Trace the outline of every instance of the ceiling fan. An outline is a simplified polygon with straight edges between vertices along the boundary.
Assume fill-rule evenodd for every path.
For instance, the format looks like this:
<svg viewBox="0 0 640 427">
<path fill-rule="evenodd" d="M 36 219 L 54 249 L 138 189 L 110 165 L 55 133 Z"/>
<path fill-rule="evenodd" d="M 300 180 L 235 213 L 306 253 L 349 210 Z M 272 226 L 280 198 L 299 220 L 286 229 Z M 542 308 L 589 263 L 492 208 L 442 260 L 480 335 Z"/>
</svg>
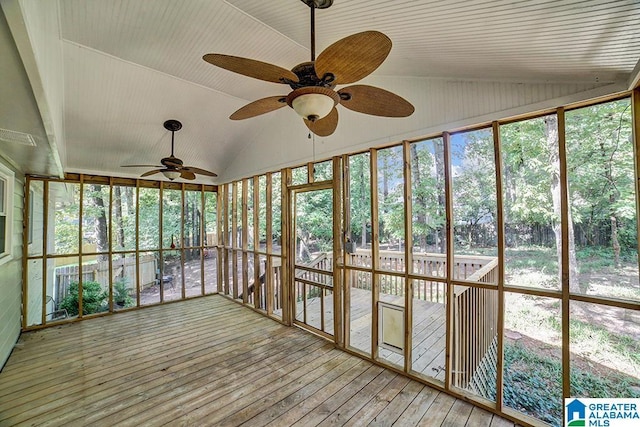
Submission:
<svg viewBox="0 0 640 427">
<path fill-rule="evenodd" d="M 334 132 L 338 123 L 338 113 L 336 108 L 338 103 L 351 110 L 366 114 L 387 117 L 407 117 L 415 111 L 413 105 L 401 97 L 383 89 L 367 85 L 351 85 L 335 91 L 334 86 L 354 83 L 370 74 L 382 64 L 391 50 L 392 42 L 385 34 L 377 31 L 367 31 L 351 35 L 332 44 L 315 58 L 315 8 L 328 8 L 334 0 L 301 0 L 311 8 L 311 61 L 296 65 L 291 71 L 275 65 L 251 59 L 214 53 L 204 55 L 202 59 L 211 64 L 247 76 L 262 80 L 289 85 L 292 90 L 288 95 L 272 96 L 254 101 L 237 110 L 229 118 L 233 120 L 241 120 L 267 113 L 288 105 L 302 117 L 307 127 L 316 135 L 327 136 Z"/>
<path fill-rule="evenodd" d="M 124 165 L 121 167 L 144 167 L 161 168 L 151 170 L 142 174 L 141 177 L 149 176 L 157 173 L 161 173 L 167 178 L 173 181 L 177 178 L 182 178 L 188 180 L 194 180 L 197 174 L 214 177 L 218 174 L 203 169 L 191 166 L 184 166 L 182 160 L 174 156 L 174 138 L 175 132 L 180 130 L 182 127 L 181 121 L 171 119 L 164 122 L 164 128 L 171 131 L 171 155 L 160 160 L 161 165 Z"/>
</svg>

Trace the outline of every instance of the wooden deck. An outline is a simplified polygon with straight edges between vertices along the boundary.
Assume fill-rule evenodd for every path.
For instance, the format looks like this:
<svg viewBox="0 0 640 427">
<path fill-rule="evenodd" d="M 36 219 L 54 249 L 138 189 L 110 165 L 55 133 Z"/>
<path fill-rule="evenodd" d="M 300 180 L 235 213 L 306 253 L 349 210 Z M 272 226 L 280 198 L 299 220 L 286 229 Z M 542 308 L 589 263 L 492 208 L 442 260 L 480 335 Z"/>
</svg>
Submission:
<svg viewBox="0 0 640 427">
<path fill-rule="evenodd" d="M 445 309 L 443 304 L 414 299 L 413 304 L 413 329 L 412 370 L 417 373 L 444 382 L 445 378 L 445 347 L 446 343 L 445 326 Z M 371 335 L 372 311 L 371 292 L 366 290 L 351 288 L 350 321 L 350 346 L 367 354 L 371 352 Z M 321 330 L 320 305 L 320 297 L 307 300 L 307 324 Z M 325 331 L 333 335 L 333 302 L 332 295 L 327 295 L 324 302 L 325 312 Z M 404 364 L 403 357 L 396 353 L 380 348 L 380 357 L 402 368 Z M 404 297 L 381 294 L 379 300 L 402 306 L 404 305 Z M 296 310 L 296 319 L 303 321 L 303 302 L 298 302 Z"/>
<path fill-rule="evenodd" d="M 297 328 L 285 327 L 219 295 L 215 295 L 127 312 L 23 334 L 17 346 L 0 375 L 0 426 L 27 425 L 51 426 L 68 425 L 121 426 L 156 425 L 214 425 L 285 426 L 341 425 L 514 426 L 511 422 L 388 370 L 334 348 L 331 343 Z"/>
</svg>

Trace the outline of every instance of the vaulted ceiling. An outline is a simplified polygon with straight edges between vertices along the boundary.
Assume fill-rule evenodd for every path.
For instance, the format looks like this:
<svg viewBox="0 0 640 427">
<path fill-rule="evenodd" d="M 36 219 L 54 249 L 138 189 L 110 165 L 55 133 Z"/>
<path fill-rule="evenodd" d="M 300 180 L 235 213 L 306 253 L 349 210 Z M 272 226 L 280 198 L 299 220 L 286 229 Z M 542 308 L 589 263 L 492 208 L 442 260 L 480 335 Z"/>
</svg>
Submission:
<svg viewBox="0 0 640 427">
<path fill-rule="evenodd" d="M 242 106 L 261 97 L 287 94 L 289 87 L 244 77 L 203 62 L 202 55 L 214 52 L 251 58 L 289 68 L 310 59 L 310 8 L 300 0 L 192 0 L 180 3 L 174 0 L 0 0 L 6 21 L 0 20 L 0 54 L 3 58 L 0 79 L 0 129 L 34 136 L 35 148 L 0 136 L 0 153 L 27 173 L 54 175 L 64 171 L 138 177 L 145 169 L 120 168 L 125 164 L 156 164 L 170 152 L 171 134 L 161 126 L 166 119 L 179 119 L 184 128 L 176 134 L 176 154 L 187 164 L 218 172 L 218 180 L 199 176 L 196 182 L 216 183 L 311 160 L 486 120 L 629 89 L 637 84 L 640 54 L 640 4 L 635 0 L 590 0 L 537 1 L 485 0 L 438 1 L 334 0 L 332 7 L 316 11 L 316 47 L 318 53 L 337 40 L 360 31 L 379 30 L 394 42 L 389 58 L 363 82 L 395 92 L 413 103 L 417 110 L 409 118 L 379 118 L 339 108 L 340 125 L 332 136 L 308 138 L 308 130 L 292 109 L 284 108 L 249 120 L 231 121 L 228 116 Z"/>
</svg>

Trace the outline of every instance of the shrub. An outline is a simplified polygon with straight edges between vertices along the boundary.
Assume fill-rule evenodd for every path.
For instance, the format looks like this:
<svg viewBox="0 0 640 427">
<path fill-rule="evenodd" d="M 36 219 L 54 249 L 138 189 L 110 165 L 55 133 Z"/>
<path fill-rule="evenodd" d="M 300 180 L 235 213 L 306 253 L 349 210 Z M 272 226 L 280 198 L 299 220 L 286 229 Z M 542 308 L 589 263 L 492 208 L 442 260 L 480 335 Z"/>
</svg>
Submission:
<svg viewBox="0 0 640 427">
<path fill-rule="evenodd" d="M 91 314 L 107 310 L 107 303 L 108 293 L 102 289 L 100 283 L 92 281 L 83 282 L 82 288 L 83 304 L 83 314 Z M 61 301 L 60 306 L 61 309 L 66 309 L 70 316 L 79 315 L 79 289 L 78 282 L 72 282 L 69 287 L 69 294 Z"/>
<path fill-rule="evenodd" d="M 113 283 L 113 299 L 114 303 L 121 307 L 130 307 L 134 305 L 134 299 L 129 295 L 130 290 L 127 286 L 127 278 L 122 278 Z"/>
</svg>

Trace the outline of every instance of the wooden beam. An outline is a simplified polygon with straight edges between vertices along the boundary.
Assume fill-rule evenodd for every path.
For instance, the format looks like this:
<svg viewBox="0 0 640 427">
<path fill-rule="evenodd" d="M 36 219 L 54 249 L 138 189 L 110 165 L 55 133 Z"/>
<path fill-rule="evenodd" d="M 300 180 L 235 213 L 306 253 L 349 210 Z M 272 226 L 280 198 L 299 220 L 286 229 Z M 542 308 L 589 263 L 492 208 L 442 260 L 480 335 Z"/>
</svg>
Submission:
<svg viewBox="0 0 640 427">
<path fill-rule="evenodd" d="M 342 208 L 343 170 L 341 157 L 335 156 L 332 162 L 333 192 L 333 257 L 332 261 L 333 271 L 333 289 L 334 337 L 334 342 L 340 347 L 344 347 L 343 332 L 343 308 L 342 304 L 343 298 L 344 252 L 343 213 Z"/>
<path fill-rule="evenodd" d="M 565 112 L 563 108 L 557 108 L 558 144 L 558 149 L 560 168 L 559 172 L 560 178 L 561 228 L 562 241 L 561 246 L 561 279 L 562 301 L 561 327 L 562 331 L 562 346 L 563 398 L 567 398 L 571 397 L 570 378 L 570 286 L 569 255 L 569 231 L 568 214 L 570 209 L 568 195 L 568 182 L 566 148 L 565 119 Z"/>
<path fill-rule="evenodd" d="M 243 302 L 247 303 L 249 298 L 248 283 L 248 227 L 249 218 L 248 217 L 248 195 L 249 193 L 248 188 L 250 180 L 248 179 L 242 179 L 242 196 L 241 205 L 242 227 L 242 240 L 241 244 L 242 270 L 243 298 Z M 256 297 L 255 285 L 253 297 L 255 303 Z"/>
<path fill-rule="evenodd" d="M 291 220 L 292 216 L 291 207 L 291 196 L 289 186 L 291 185 L 292 173 L 290 168 L 281 169 L 281 224 L 282 242 L 281 246 L 282 252 L 282 306 L 282 323 L 291 326 L 294 318 L 295 301 L 293 295 L 293 276 L 292 271 L 294 264 L 295 253 L 291 253 L 296 250 L 292 245 L 292 237 Z"/>
<path fill-rule="evenodd" d="M 184 246 L 185 238 L 185 231 L 184 227 L 185 219 L 185 184 L 181 182 L 180 186 L 181 194 L 181 203 L 180 216 L 181 220 L 180 229 L 180 242 L 177 246 L 180 252 L 181 282 L 181 297 L 182 299 L 186 298 L 185 279 L 185 253 L 185 244 Z"/>
<path fill-rule="evenodd" d="M 633 126 L 632 131 L 634 162 L 634 173 L 636 209 L 636 228 L 637 236 L 640 236 L 640 220 L 637 219 L 640 212 L 640 87 L 633 90 L 631 99 L 632 113 L 632 122 Z M 640 238 L 637 241 L 637 253 L 640 253 Z"/>
<path fill-rule="evenodd" d="M 504 307 L 505 255 L 505 229 L 503 196 L 501 139 L 499 122 L 493 122 L 492 127 L 494 151 L 495 173 L 496 182 L 497 218 L 498 272 L 497 290 L 498 294 L 497 335 L 497 358 L 496 369 L 497 373 L 496 384 L 496 409 L 501 412 L 503 403 L 503 389 L 504 375 L 503 377 L 504 357 L 503 351 L 504 345 Z"/>
<path fill-rule="evenodd" d="M 451 181 L 452 177 L 451 166 L 451 136 L 448 132 L 443 133 L 445 177 L 445 203 L 446 225 L 446 270 L 447 287 L 446 314 L 446 332 L 445 368 L 446 372 L 445 381 L 445 390 L 451 390 L 452 369 L 453 363 L 452 357 L 453 335 L 453 300 L 454 296 L 452 280 L 453 280 L 454 266 L 453 242 L 454 238 L 453 215 L 453 198 Z"/>
<path fill-rule="evenodd" d="M 376 272 L 379 267 L 379 229 L 378 206 L 377 152 L 379 152 L 375 149 L 370 149 L 370 177 L 371 185 L 370 189 L 371 199 L 371 213 L 372 235 L 372 256 L 371 265 L 372 269 L 371 276 L 372 282 L 371 286 L 372 296 L 372 326 L 371 335 L 372 339 L 371 346 L 371 357 L 374 361 L 378 359 L 378 316 L 377 307 L 379 299 L 379 283 L 378 276 Z"/>
<path fill-rule="evenodd" d="M 83 261 L 82 263 L 83 256 L 82 251 L 83 233 L 84 191 L 83 187 L 84 185 L 84 178 L 81 174 L 80 178 L 79 189 L 79 199 L 78 222 L 79 220 L 78 229 L 78 249 L 79 253 L 78 258 L 78 262 L 79 266 L 78 271 L 79 276 L 78 285 L 78 302 L 79 306 L 78 308 L 79 318 L 84 318 L 83 305 Z"/>
<path fill-rule="evenodd" d="M 351 270 L 347 270 L 350 258 L 343 246 L 342 261 L 344 268 L 342 277 L 343 301 L 342 323 L 343 336 L 342 347 L 344 348 L 350 345 L 351 311 Z M 342 159 L 342 199 L 343 207 L 342 211 L 343 225 L 343 234 L 341 237 L 344 245 L 351 234 L 350 199 L 350 177 L 349 156 L 343 154 Z"/>
<path fill-rule="evenodd" d="M 140 308 L 141 304 L 140 274 L 140 267 L 139 244 L 139 238 L 135 238 L 135 243 L 136 269 L 136 307 Z M 138 178 L 135 181 L 135 203 L 136 207 L 135 218 L 135 230 L 136 236 L 139 236 L 140 211 L 139 206 L 139 196 L 140 188 Z"/>
<path fill-rule="evenodd" d="M 231 216 L 232 223 L 231 240 L 231 255 L 232 257 L 231 262 L 232 270 L 230 273 L 230 281 L 233 286 L 231 293 L 233 299 L 238 299 L 238 284 L 237 259 L 238 241 L 237 237 L 238 217 L 237 213 L 238 195 L 238 186 L 241 185 L 241 181 L 234 181 L 232 190 Z"/>
<path fill-rule="evenodd" d="M 264 307 L 262 306 L 263 296 L 262 285 L 260 282 L 260 257 L 258 253 L 260 244 L 259 223 L 260 199 L 260 176 L 253 176 L 253 218 L 251 219 L 253 223 L 253 239 L 254 275 L 253 279 L 254 287 L 254 307 L 258 309 L 266 309 L 266 300 Z M 266 269 L 265 271 L 265 278 L 266 276 Z"/>
<path fill-rule="evenodd" d="M 265 226 L 266 230 L 265 234 L 266 238 L 266 251 L 267 253 L 265 269 L 265 287 L 267 295 L 267 315 L 273 315 L 275 294 L 272 273 L 272 264 L 271 256 L 273 253 L 273 234 L 272 223 L 273 219 L 272 202 L 272 193 L 273 189 L 272 184 L 272 173 L 266 173 L 266 187 L 265 191 L 266 199 L 265 203 L 266 207 L 266 222 Z"/>
<path fill-rule="evenodd" d="M 160 303 L 164 302 L 164 287 L 163 276 L 165 275 L 164 268 L 164 264 L 163 237 L 163 197 L 163 193 L 165 182 L 160 180 L 159 199 L 159 248 L 158 252 L 160 269 L 159 285 L 160 295 Z"/>
<path fill-rule="evenodd" d="M 403 278 L 405 288 L 404 291 L 404 304 L 405 308 L 404 313 L 404 371 L 407 373 L 412 370 L 412 342 L 413 320 L 413 279 L 410 279 L 408 275 L 412 272 L 413 266 L 413 261 L 412 196 L 411 155 L 410 151 L 411 147 L 409 141 L 403 141 L 403 163 L 404 185 L 404 201 L 405 213 L 404 217 L 405 249 L 405 261 L 404 270 L 405 274 Z"/>
</svg>

